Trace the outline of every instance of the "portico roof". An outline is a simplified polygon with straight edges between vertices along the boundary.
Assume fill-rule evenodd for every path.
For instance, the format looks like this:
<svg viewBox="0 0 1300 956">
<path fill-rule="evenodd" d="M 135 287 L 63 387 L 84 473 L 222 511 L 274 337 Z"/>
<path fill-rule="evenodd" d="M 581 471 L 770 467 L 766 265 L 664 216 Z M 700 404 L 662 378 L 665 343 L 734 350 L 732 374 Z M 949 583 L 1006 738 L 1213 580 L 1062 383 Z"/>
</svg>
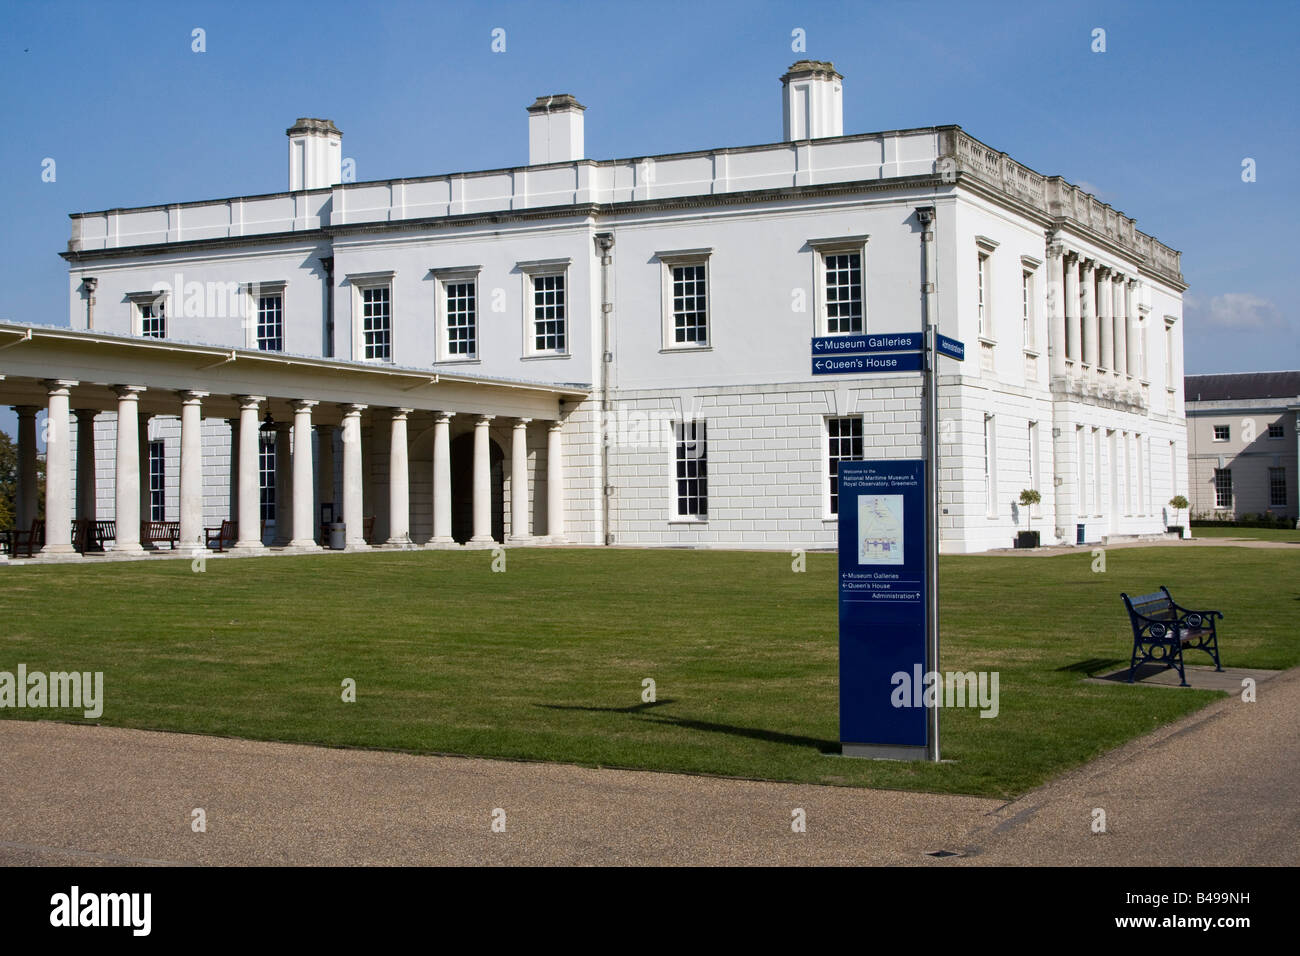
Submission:
<svg viewBox="0 0 1300 956">
<path fill-rule="evenodd" d="M 564 402 L 578 403 L 590 393 L 592 386 L 578 383 L 551 383 L 441 372 L 437 370 L 311 357 L 50 326 L 0 321 L 0 404 L 41 406 L 47 402 L 47 380 L 76 381 L 71 404 L 74 409 L 116 410 L 116 386 L 141 386 L 140 409 L 143 414 L 177 414 L 179 391 L 205 392 L 204 417 L 238 417 L 237 395 L 263 396 L 274 415 L 288 417 L 293 400 L 313 400 L 321 403 L 313 418 L 320 424 L 339 420 L 338 405 L 350 404 L 557 420 Z"/>
</svg>

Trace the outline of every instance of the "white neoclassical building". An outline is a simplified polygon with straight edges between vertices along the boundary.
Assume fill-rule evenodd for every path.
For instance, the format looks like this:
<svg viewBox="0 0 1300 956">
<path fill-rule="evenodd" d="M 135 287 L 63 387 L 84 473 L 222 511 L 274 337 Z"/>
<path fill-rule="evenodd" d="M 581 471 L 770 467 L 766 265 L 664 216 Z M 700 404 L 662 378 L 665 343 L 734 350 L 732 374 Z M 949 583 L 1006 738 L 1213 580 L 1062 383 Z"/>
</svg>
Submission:
<svg viewBox="0 0 1300 956">
<path fill-rule="evenodd" d="M 1027 526 L 1062 544 L 1164 532 L 1168 498 L 1187 489 L 1180 255 L 1077 186 L 1040 174 L 950 126 L 843 135 L 841 77 L 828 62 L 799 61 L 782 78 L 782 142 L 607 161 L 584 157 L 584 108 L 570 95 L 541 97 L 527 109 L 529 165 L 377 182 L 342 183 L 341 134 L 330 120 L 302 119 L 289 129 L 287 192 L 75 214 L 68 248 L 70 329 L 0 323 L 0 400 L 18 407 L 23 522 L 34 514 L 37 410 L 47 412 L 47 552 L 66 552 L 71 518 L 117 519 L 118 550 L 139 550 L 138 521 L 180 521 L 183 543 L 227 519 L 238 523 L 238 550 L 318 548 L 322 521 L 343 519 L 349 548 L 519 542 L 795 549 L 835 546 L 839 460 L 922 455 L 921 385 L 916 372 L 820 374 L 812 340 L 920 331 L 923 296 L 932 296 L 940 332 L 967 343 L 965 362 L 942 361 L 939 391 L 943 550 L 960 553 L 1006 547 Z M 1025 487 L 1042 494 L 1031 515 L 1016 503 Z M 935 271 L 922 274 L 928 241 Z"/>
</svg>

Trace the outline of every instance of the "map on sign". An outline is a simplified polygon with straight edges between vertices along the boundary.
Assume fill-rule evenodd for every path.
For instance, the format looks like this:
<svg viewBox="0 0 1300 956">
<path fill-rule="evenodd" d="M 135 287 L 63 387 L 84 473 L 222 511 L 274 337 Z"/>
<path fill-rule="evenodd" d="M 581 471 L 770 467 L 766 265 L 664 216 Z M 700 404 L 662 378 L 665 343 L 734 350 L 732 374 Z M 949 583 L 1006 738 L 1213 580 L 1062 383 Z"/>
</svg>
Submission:
<svg viewBox="0 0 1300 956">
<path fill-rule="evenodd" d="M 904 561 L 904 546 L 903 495 L 860 495 L 858 501 L 858 535 L 859 539 L 858 560 L 859 565 L 902 565 Z"/>
</svg>

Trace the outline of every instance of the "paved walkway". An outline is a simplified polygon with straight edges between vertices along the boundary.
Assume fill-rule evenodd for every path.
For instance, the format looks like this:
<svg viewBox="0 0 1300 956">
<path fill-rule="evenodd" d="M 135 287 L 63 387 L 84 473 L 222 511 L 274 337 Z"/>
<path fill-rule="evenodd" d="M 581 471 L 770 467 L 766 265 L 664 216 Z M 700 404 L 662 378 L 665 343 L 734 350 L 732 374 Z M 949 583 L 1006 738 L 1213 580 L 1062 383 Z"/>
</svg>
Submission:
<svg viewBox="0 0 1300 956">
<path fill-rule="evenodd" d="M 1014 802 L 969 797 L 782 784 L 541 764 L 344 750 L 17 720 L 0 720 L 0 865 L 193 864 L 911 864 L 947 866 L 987 863 L 1144 864 L 1300 864 L 1300 669 L 1261 683 L 1254 705 L 1232 697 L 1118 750 Z M 1107 833 L 1092 833 L 1093 808 L 1107 811 Z M 207 833 L 191 831 L 192 809 L 206 810 Z M 790 830 L 795 807 L 806 811 L 807 833 Z M 506 832 L 492 832 L 492 813 L 505 810 Z M 959 854 L 945 859 L 927 855 L 943 849 Z"/>
</svg>

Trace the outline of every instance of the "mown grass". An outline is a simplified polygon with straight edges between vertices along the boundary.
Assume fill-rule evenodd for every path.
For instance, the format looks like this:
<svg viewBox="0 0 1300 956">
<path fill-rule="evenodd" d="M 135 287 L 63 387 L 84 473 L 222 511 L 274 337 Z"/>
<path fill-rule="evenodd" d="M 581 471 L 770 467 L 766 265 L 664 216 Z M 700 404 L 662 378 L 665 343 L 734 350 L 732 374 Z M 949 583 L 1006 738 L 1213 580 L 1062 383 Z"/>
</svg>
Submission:
<svg viewBox="0 0 1300 956">
<path fill-rule="evenodd" d="M 1217 698 L 1211 691 L 1085 684 L 1085 675 L 1126 663 L 1131 641 L 1119 591 L 1146 592 L 1166 583 L 1181 602 L 1222 609 L 1222 654 L 1227 665 L 1282 669 L 1300 662 L 1296 626 L 1300 598 L 1300 551 L 1168 547 L 1109 551 L 1105 573 L 1093 573 L 1090 551 L 1056 557 L 960 556 L 942 558 L 942 669 L 1000 672 L 1000 715 L 982 720 L 976 710 L 947 710 L 941 714 L 944 763 L 938 765 L 850 760 L 826 755 L 837 751 L 837 622 L 834 555 L 808 554 L 806 573 L 793 573 L 789 553 L 522 549 L 508 551 L 506 573 L 491 572 L 491 552 L 432 552 L 210 560 L 201 574 L 187 560 L 0 569 L 0 670 L 102 670 L 106 676 L 104 724 L 296 742 L 532 759 L 809 782 L 1011 796 Z M 78 720 L 79 712 L 5 709 L 5 718 Z M 656 681 L 657 703 L 642 703 L 642 680 Z M 357 702 L 341 701 L 343 679 L 356 680 Z"/>
<path fill-rule="evenodd" d="M 1191 531 L 1193 537 L 1212 538 L 1237 538 L 1300 543 L 1300 529 L 1232 527 L 1192 526 Z"/>
</svg>

